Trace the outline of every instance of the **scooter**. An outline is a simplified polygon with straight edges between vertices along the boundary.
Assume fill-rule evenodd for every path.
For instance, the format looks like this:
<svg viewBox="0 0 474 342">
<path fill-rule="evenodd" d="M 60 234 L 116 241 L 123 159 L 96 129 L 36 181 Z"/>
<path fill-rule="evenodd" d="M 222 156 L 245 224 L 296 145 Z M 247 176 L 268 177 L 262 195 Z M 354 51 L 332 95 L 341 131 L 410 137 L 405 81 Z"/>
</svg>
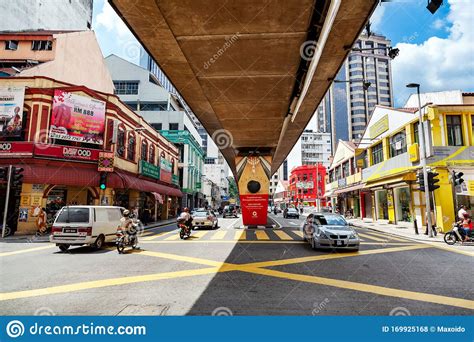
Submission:
<svg viewBox="0 0 474 342">
<path fill-rule="evenodd" d="M 118 253 L 121 255 L 126 247 L 132 247 L 132 249 L 137 249 L 138 245 L 138 234 L 140 223 L 141 222 L 137 219 L 132 218 L 132 227 L 128 233 L 124 231 L 120 226 L 116 233 L 117 238 L 116 239 L 116 245 Z"/>
<path fill-rule="evenodd" d="M 453 229 L 445 234 L 444 237 L 444 241 L 449 245 L 453 245 L 457 243 L 458 242 L 462 242 L 463 240 L 461 235 L 459 232 L 459 230 L 462 226 L 458 223 L 457 222 L 453 224 Z M 469 230 L 468 236 L 468 240 L 465 242 L 474 242 L 474 230 Z"/>
<path fill-rule="evenodd" d="M 181 239 L 185 239 L 189 237 L 191 234 L 191 228 L 187 225 L 186 225 L 184 220 L 180 220 L 178 219 L 177 223 L 179 230 L 179 235 Z"/>
</svg>

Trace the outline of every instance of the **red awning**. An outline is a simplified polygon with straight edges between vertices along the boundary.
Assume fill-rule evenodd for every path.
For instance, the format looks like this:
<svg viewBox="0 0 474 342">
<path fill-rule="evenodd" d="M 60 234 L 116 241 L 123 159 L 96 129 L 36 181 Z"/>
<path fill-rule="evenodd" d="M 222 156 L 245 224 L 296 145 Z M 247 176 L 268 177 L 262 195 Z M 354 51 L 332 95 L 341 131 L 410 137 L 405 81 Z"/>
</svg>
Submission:
<svg viewBox="0 0 474 342">
<path fill-rule="evenodd" d="M 179 197 L 183 196 L 180 190 L 172 187 L 156 183 L 117 171 L 109 175 L 108 182 L 108 186 L 115 188 L 128 189 L 133 189 L 141 191 L 150 192 L 155 192 L 160 194 Z"/>
<path fill-rule="evenodd" d="M 18 166 L 24 168 L 23 177 L 24 175 L 23 182 L 33 184 L 47 184 L 73 186 L 86 186 L 97 187 L 99 184 L 99 174 L 97 171 L 97 167 L 82 167 L 69 163 L 67 164 L 58 165 L 56 166 L 50 165 L 30 164 L 32 165 L 24 164 Z"/>
</svg>

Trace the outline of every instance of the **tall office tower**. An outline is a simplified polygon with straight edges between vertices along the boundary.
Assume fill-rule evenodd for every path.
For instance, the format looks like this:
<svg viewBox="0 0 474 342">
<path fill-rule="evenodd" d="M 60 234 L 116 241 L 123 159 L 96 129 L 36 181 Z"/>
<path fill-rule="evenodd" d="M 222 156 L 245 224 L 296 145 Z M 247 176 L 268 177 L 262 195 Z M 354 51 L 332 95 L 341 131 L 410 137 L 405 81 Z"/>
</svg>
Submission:
<svg viewBox="0 0 474 342">
<path fill-rule="evenodd" d="M 393 103 L 391 67 L 391 60 L 387 53 L 387 49 L 390 45 L 390 41 L 384 36 L 376 34 L 367 35 L 363 34 L 358 39 L 353 48 L 358 49 L 362 49 L 362 51 L 352 51 L 349 56 L 345 64 L 346 76 L 350 82 L 346 83 L 348 112 L 350 118 L 349 131 L 349 139 L 353 141 L 358 141 L 362 136 L 364 132 L 371 114 L 377 104 L 391 107 Z M 364 82 L 369 82 L 370 86 L 364 88 Z"/>
<path fill-rule="evenodd" d="M 79 0 L 69 1 L 47 0 L 23 0 L 19 1 L 5 0 L 0 0 L 0 11 L 2 19 L 0 22 L 0 31 L 33 31 L 42 30 L 65 31 L 87 30 L 91 29 L 93 5 L 93 0 Z"/>
<path fill-rule="evenodd" d="M 301 136 L 301 159 L 302 165 L 316 165 L 320 164 L 326 166 L 326 167 L 330 165 L 329 158 L 331 155 L 331 134 L 324 132 L 315 132 L 311 130 L 306 129 Z"/>
</svg>

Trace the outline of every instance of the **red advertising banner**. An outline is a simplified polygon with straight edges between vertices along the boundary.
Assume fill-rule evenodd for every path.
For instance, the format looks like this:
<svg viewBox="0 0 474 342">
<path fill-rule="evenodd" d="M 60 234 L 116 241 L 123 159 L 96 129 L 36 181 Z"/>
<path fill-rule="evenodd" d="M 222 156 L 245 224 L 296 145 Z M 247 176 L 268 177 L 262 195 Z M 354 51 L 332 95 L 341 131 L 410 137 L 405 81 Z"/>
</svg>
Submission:
<svg viewBox="0 0 474 342">
<path fill-rule="evenodd" d="M 247 194 L 245 195 L 240 195 L 241 208 L 242 212 L 243 221 L 244 225 L 248 226 L 255 225 L 266 225 L 267 223 L 268 194 Z"/>
<path fill-rule="evenodd" d="M 172 179 L 172 166 L 171 162 L 162 157 L 160 159 L 160 180 L 164 182 L 171 183 Z"/>
<path fill-rule="evenodd" d="M 11 158 L 25 156 L 32 156 L 33 152 L 33 143 L 25 142 L 0 142 L 0 157 L 6 157 Z"/>
<path fill-rule="evenodd" d="M 86 160 L 84 161 L 98 161 L 100 151 L 98 150 L 77 147 L 65 146 L 52 145 L 40 144 L 36 144 L 34 154 L 37 156 L 49 157 L 61 159 Z"/>
<path fill-rule="evenodd" d="M 57 89 L 54 94 L 52 116 L 49 137 L 55 139 L 59 139 L 78 142 L 82 142 L 96 144 L 103 144 L 103 138 L 105 123 L 105 110 L 106 106 L 105 102 L 88 97 L 66 92 L 62 90 Z"/>
</svg>

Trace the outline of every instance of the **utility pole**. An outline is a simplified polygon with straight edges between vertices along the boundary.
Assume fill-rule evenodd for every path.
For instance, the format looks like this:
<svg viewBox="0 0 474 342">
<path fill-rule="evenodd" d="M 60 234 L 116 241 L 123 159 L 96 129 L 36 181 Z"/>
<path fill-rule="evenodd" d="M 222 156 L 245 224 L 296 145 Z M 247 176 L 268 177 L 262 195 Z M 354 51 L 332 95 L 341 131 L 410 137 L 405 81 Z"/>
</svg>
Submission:
<svg viewBox="0 0 474 342">
<path fill-rule="evenodd" d="M 409 88 L 416 88 L 417 92 L 418 99 L 418 103 L 419 111 L 418 109 L 419 119 L 419 124 L 420 146 L 420 153 L 421 151 L 420 163 L 422 168 L 424 181 L 425 191 L 426 213 L 427 222 L 429 234 L 429 237 L 433 237 L 431 214 L 430 194 L 429 187 L 428 174 L 426 164 L 426 151 L 424 129 L 423 122 L 423 118 L 421 104 L 420 89 L 420 85 L 415 83 L 411 83 L 406 86 Z"/>
<path fill-rule="evenodd" d="M 10 194 L 11 183 L 12 169 L 12 165 L 9 165 L 8 172 L 7 188 L 5 202 L 3 219 L 2 238 L 6 237 L 5 236 L 6 226 L 7 216 L 8 206 Z"/>
</svg>

